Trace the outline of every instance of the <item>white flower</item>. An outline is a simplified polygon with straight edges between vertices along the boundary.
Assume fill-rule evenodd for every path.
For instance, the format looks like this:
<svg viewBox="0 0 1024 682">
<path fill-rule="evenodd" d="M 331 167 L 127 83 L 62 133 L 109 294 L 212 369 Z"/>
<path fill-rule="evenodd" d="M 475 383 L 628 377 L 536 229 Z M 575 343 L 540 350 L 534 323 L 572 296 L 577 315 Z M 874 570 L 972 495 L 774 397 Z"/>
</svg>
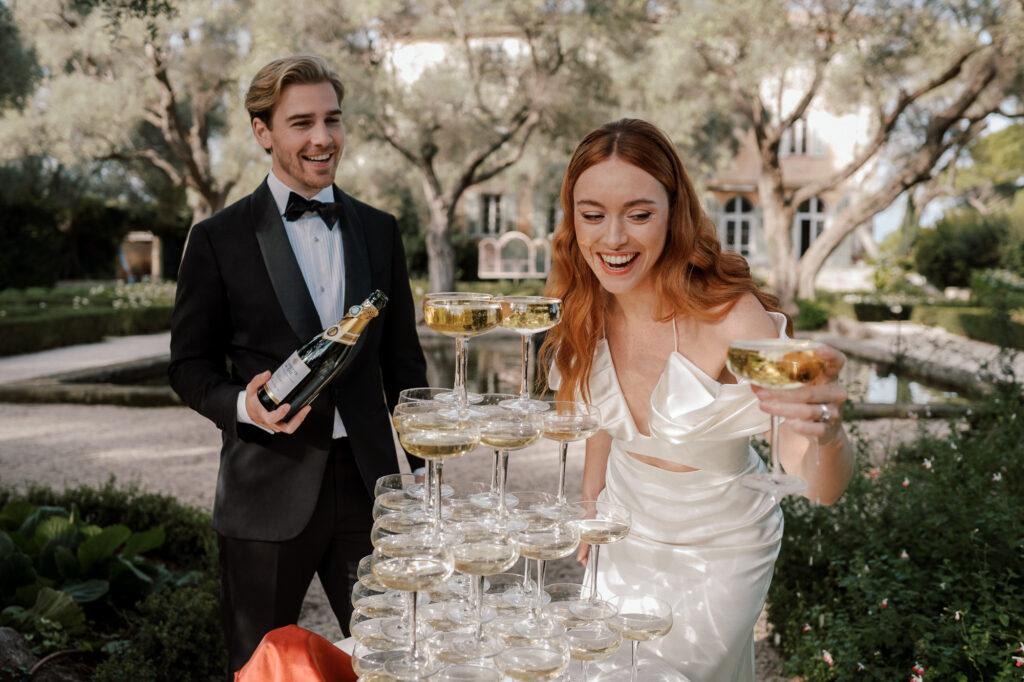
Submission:
<svg viewBox="0 0 1024 682">
<path fill-rule="evenodd" d="M 1001 472 L 997 472 L 991 477 L 992 482 L 998 482 L 1002 480 L 1002 474 Z"/>
</svg>

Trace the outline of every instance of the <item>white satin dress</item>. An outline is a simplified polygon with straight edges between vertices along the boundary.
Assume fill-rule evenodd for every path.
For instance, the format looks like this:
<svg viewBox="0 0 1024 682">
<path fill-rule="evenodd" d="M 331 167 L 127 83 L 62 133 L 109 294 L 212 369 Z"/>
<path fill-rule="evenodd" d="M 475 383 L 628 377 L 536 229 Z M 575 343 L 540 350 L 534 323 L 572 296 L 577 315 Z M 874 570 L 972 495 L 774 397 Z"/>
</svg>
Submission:
<svg viewBox="0 0 1024 682">
<path fill-rule="evenodd" d="M 591 402 L 600 407 L 604 429 L 612 438 L 605 488 L 599 497 L 631 509 L 633 526 L 627 539 L 601 547 L 598 565 L 600 594 L 651 593 L 673 605 L 673 629 L 662 639 L 642 644 L 641 649 L 654 652 L 694 682 L 754 682 L 753 628 L 764 605 L 783 534 L 783 515 L 773 496 L 741 487 L 739 477 L 766 468 L 749 444 L 749 437 L 770 429 L 769 415 L 761 411 L 749 383 L 722 384 L 706 374 L 678 351 L 678 341 L 652 394 L 649 421 L 651 436 L 642 435 L 633 421 L 620 388 L 606 339 L 598 342 L 589 383 Z M 651 466 L 629 455 L 626 451 L 655 457 L 699 470 L 679 473 Z M 781 336 L 785 336 L 785 316 L 770 312 Z"/>
</svg>

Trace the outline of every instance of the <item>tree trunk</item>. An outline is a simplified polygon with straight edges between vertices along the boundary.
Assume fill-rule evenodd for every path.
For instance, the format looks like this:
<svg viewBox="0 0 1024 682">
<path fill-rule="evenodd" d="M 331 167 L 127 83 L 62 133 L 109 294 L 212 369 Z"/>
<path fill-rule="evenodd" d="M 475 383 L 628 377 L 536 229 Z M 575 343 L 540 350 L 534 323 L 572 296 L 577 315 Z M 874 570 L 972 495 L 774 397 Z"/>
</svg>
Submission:
<svg viewBox="0 0 1024 682">
<path fill-rule="evenodd" d="M 780 172 L 776 169 L 762 169 L 758 183 L 758 190 L 763 212 L 763 225 L 770 262 L 770 270 L 768 284 L 772 293 L 779 298 L 782 310 L 793 315 L 796 311 L 794 300 L 797 287 L 797 260 L 794 254 L 791 237 L 792 211 L 785 204 Z"/>
<path fill-rule="evenodd" d="M 452 214 L 446 201 L 441 197 L 431 194 L 427 187 L 430 220 L 426 237 L 429 285 L 430 291 L 453 291 L 455 287 L 455 253 L 450 239 Z"/>
</svg>

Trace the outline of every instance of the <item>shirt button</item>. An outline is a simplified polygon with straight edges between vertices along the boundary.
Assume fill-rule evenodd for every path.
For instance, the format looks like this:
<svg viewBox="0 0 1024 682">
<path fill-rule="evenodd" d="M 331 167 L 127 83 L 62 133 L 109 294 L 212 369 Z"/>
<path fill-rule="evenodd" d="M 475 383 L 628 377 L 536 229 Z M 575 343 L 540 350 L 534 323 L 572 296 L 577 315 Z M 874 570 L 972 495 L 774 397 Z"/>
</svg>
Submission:
<svg viewBox="0 0 1024 682">
<path fill-rule="evenodd" d="M 313 241 L 317 243 L 319 242 L 319 238 L 315 236 Z"/>
<path fill-rule="evenodd" d="M 325 292 L 325 288 L 321 286 L 319 290 L 321 294 Z"/>
</svg>

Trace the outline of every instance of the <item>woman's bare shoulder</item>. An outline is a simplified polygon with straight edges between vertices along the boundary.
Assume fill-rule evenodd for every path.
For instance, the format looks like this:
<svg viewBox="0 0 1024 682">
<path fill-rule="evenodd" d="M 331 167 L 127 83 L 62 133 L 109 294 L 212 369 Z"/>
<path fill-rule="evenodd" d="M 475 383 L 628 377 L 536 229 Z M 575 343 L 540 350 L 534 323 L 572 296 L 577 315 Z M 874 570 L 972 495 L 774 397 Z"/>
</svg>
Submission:
<svg viewBox="0 0 1024 682">
<path fill-rule="evenodd" d="M 775 323 L 757 298 L 753 294 L 747 293 L 742 295 L 716 324 L 716 335 L 724 344 L 736 339 L 773 337 L 779 335 Z"/>
</svg>

